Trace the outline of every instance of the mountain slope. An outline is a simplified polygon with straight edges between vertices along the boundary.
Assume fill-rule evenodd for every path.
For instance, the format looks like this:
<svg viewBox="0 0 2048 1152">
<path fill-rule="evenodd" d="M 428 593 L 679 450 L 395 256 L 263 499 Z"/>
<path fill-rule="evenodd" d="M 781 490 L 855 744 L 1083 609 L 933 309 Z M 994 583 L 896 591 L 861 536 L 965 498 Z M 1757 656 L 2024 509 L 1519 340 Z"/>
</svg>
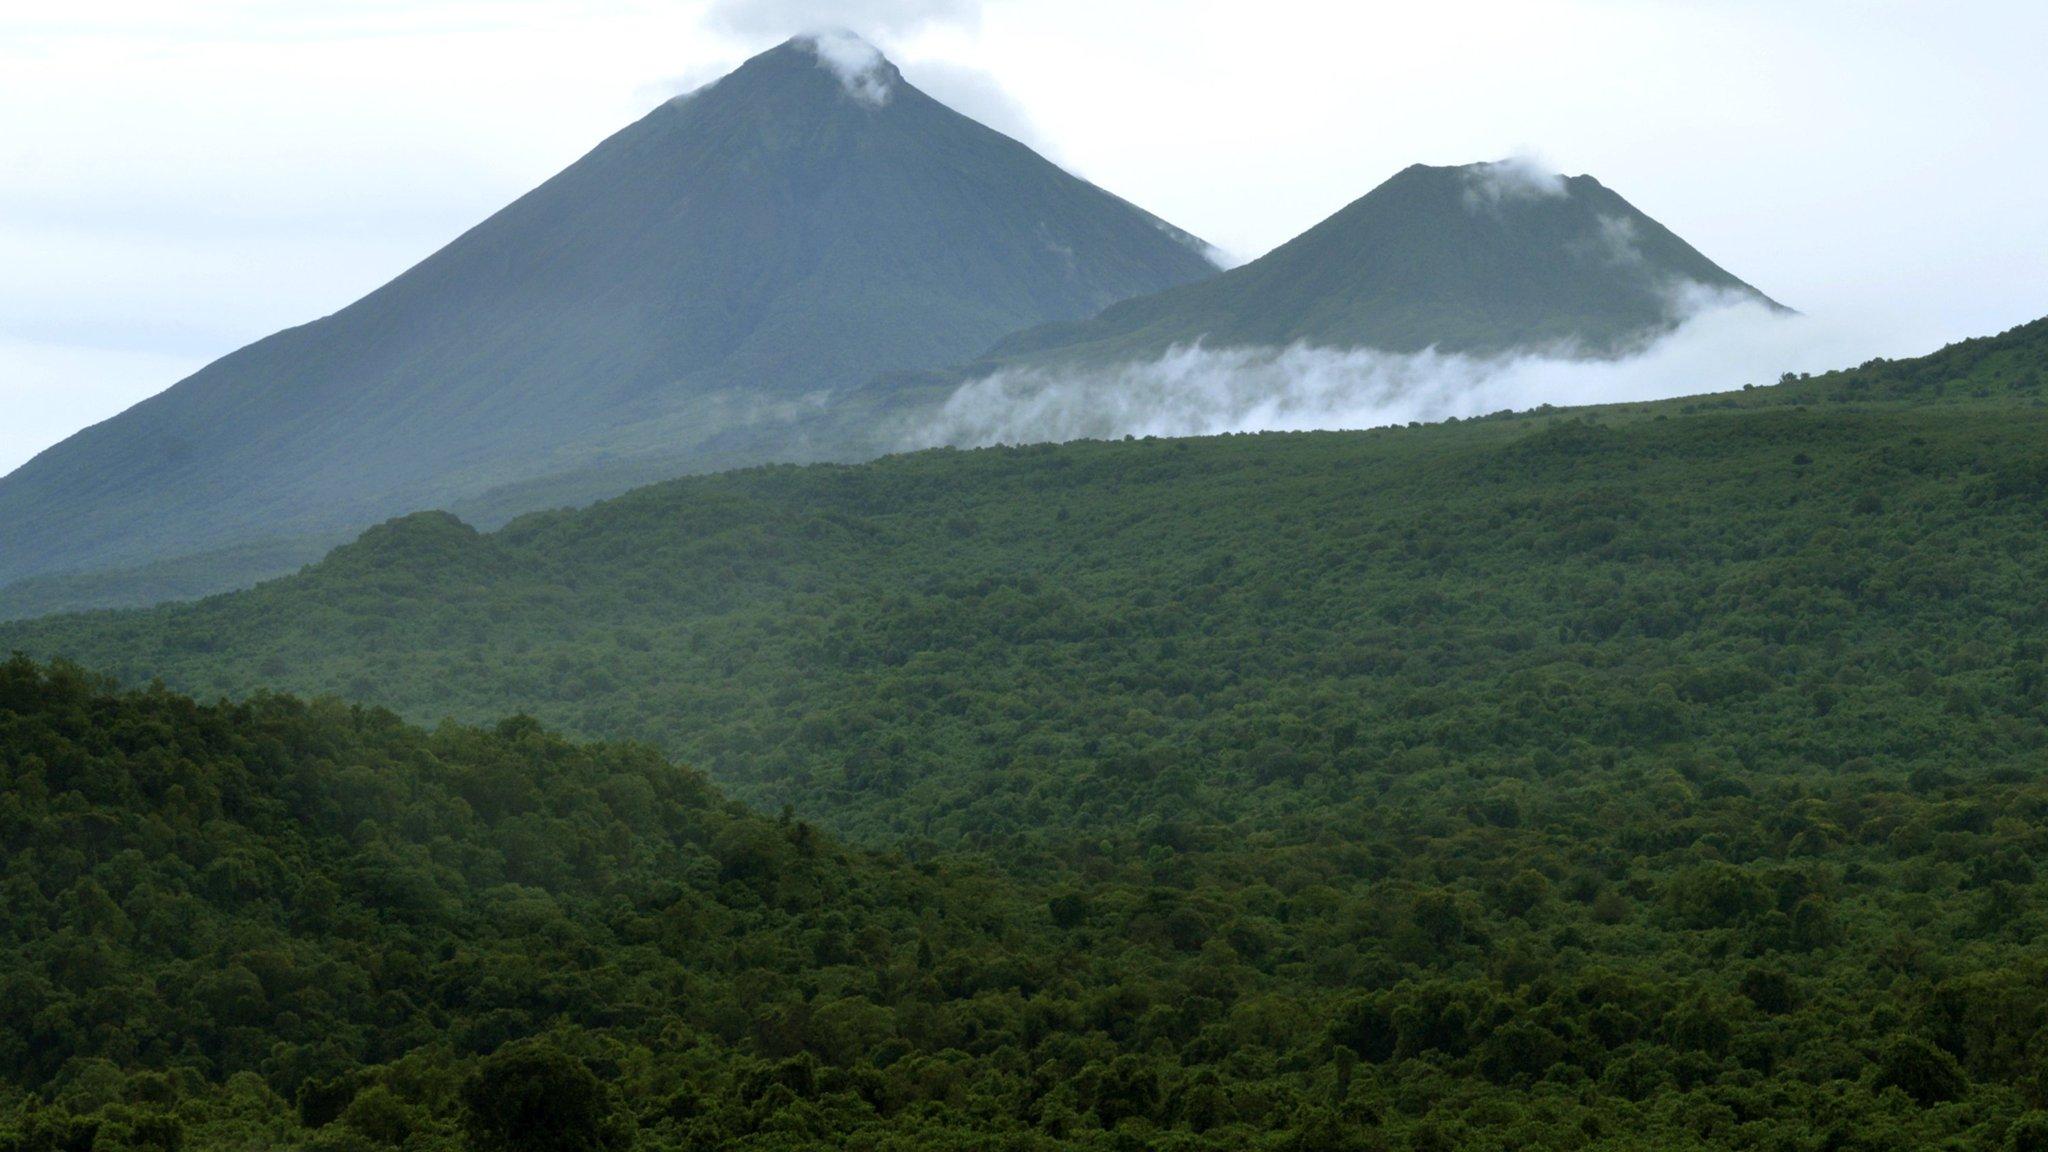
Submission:
<svg viewBox="0 0 2048 1152">
<path fill-rule="evenodd" d="M 1085 322 L 1052 324 L 1005 339 L 988 358 L 998 362 L 1112 361 L 1155 357 L 1176 344 L 1366 347 L 1406 353 L 1426 348 L 1480 354 L 1562 346 L 1595 355 L 1624 352 L 1674 325 L 1689 305 L 1688 294 L 1708 293 L 1772 303 L 1590 176 L 1555 178 L 1514 161 L 1453 167 L 1411 166 L 1313 228 L 1260 259 L 1211 279 L 1126 301 Z"/>
<path fill-rule="evenodd" d="M 765 468 L 656 485 L 579 512 L 534 514 L 488 535 L 437 512 L 384 524 L 301 575 L 198 604 L 0 625 L 0 648 L 75 658 L 138 682 L 154 678 L 208 696 L 274 686 L 361 698 L 426 718 L 486 719 L 520 708 L 581 735 L 646 739 L 690 760 L 753 803 L 791 804 L 850 833 L 963 839 L 1125 826 L 1167 811 L 1223 819 L 1292 795 L 1292 784 L 1259 800 L 1266 777 L 1329 770 L 1334 752 L 1313 731 L 1347 717 L 1379 758 L 1455 725 L 1467 755 L 1522 755 L 1490 715 L 1523 671 L 1594 665 L 1572 688 L 1593 742 L 1621 751 L 1638 743 L 1624 716 L 1660 677 L 1683 689 L 1697 666 L 1746 663 L 1754 645 L 1839 632 L 1842 647 L 1809 657 L 1848 670 L 1862 644 L 1991 644 L 2038 609 L 2029 584 L 2048 560 L 2038 529 L 2048 321 L 1930 356 L 1713 398 L 1614 407 L 1589 426 L 1557 411 L 1412 429 L 912 454 L 857 467 Z M 1753 723 L 1805 724 L 1806 680 L 1700 713 L 1738 744 Z M 1938 694 L 1897 700 L 1879 683 L 1838 691 L 1905 714 L 1944 707 Z M 1912 552 L 1902 554 L 1887 508 L 1912 518 Z M 1981 711 L 1984 747 L 2006 747 L 1996 711 Z M 1170 761 L 1200 765 L 1178 776 L 1143 767 Z M 1977 671 L 1957 665 L 1958 691 L 1978 683 Z M 1289 754 L 1261 767 L 1268 737 Z"/>
<path fill-rule="evenodd" d="M 582 512 L 538 514 L 486 536 L 441 513 L 395 519 L 296 578 L 195 605 L 0 629 L 0 645 L 73 652 L 246 700 L 204 706 L 160 688 L 115 693 L 66 667 L 0 666 L 0 1147 L 514 1147 L 475 1134 L 507 1097 L 586 1126 L 555 1146 L 801 1148 L 2037 1148 L 2048 1129 L 2039 1047 L 2048 1009 L 2040 936 L 2048 927 L 2048 666 L 2043 665 L 2048 321 L 1924 357 L 1718 396 L 1353 433 L 937 451 L 856 467 L 771 468 L 662 484 Z M 785 815 L 751 816 L 643 748 L 568 746 L 525 719 L 420 732 L 373 708 L 275 697 L 263 682 L 330 685 L 432 717 L 530 704 L 583 729 L 652 735 Z M 901 850 L 863 855 L 804 824 L 811 812 Z"/>
<path fill-rule="evenodd" d="M 661 107 L 383 288 L 335 315 L 272 336 L 218 361 L 167 391 L 56 446 L 0 481 L 0 583 L 40 573 L 141 564 L 264 540 L 309 536 L 599 462 L 652 459 L 669 475 L 693 467 L 692 447 L 711 434 L 883 372 L 955 363 L 1021 326 L 1086 316 L 1117 300 L 1213 273 L 1199 242 L 925 96 L 858 41 L 795 40 L 755 58 L 727 78 Z"/>
</svg>

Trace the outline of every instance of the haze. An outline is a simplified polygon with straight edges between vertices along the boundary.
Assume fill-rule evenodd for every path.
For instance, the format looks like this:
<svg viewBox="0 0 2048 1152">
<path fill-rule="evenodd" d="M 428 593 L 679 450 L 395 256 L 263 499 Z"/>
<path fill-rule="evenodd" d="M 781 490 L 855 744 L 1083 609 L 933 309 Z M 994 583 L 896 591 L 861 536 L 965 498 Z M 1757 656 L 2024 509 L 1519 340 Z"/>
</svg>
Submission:
<svg viewBox="0 0 2048 1152">
<path fill-rule="evenodd" d="M 1241 258 L 1293 236 L 1411 162 L 1452 163 L 1533 152 L 1558 171 L 1593 173 L 1745 279 L 1821 321 L 1836 359 L 1908 354 L 2048 311 L 2048 226 L 2037 207 L 2048 164 L 2036 145 L 2048 87 L 2033 57 L 2048 35 L 2048 12 L 2027 4 L 1541 2 L 1436 5 L 1188 4 L 1141 0 L 852 3 L 277 3 L 200 0 L 172 14 L 133 1 L 70 4 L 61 15 L 9 13 L 0 55 L 0 473 L 250 340 L 342 307 L 565 165 L 661 99 L 712 78 L 799 28 L 846 25 L 876 42 L 929 92 Z"/>
</svg>

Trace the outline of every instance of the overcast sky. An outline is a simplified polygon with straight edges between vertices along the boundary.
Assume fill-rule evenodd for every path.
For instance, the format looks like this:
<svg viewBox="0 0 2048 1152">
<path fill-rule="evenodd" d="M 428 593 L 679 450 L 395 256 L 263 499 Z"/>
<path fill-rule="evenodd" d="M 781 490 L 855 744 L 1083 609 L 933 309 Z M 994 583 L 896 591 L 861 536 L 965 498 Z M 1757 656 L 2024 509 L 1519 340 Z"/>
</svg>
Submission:
<svg viewBox="0 0 2048 1152">
<path fill-rule="evenodd" d="M 1904 355 L 2048 314 L 2047 4 L 1982 0 L 1516 0 L 1430 3 L 1192 2 L 1185 0 L 699 0 L 178 0 L 0 0 L 0 473 L 252 339 L 335 310 L 384 282 L 658 103 L 806 27 L 848 26 L 881 46 L 915 84 L 1243 259 L 1283 242 L 1412 162 L 1453 163 L 1531 153 L 1567 174 L 1592 173 L 1731 270 L 1873 354 Z"/>
</svg>

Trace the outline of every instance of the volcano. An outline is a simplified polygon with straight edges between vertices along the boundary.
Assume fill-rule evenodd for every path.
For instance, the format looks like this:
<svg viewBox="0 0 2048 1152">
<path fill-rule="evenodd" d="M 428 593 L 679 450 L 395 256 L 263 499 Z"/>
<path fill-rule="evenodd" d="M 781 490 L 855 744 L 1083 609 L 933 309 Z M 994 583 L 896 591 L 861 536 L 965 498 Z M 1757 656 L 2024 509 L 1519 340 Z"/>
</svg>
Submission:
<svg viewBox="0 0 2048 1152">
<path fill-rule="evenodd" d="M 351 307 L 234 352 L 121 415 L 77 434 L 0 480 L 0 580 L 176 562 L 198 554 L 280 556 L 267 542 L 320 539 L 409 511 L 485 499 L 501 519 L 526 507 L 609 494 L 635 482 L 711 466 L 696 448 L 722 431 L 799 411 L 876 375 L 955 364 L 1022 327 L 1086 317 L 1119 300 L 1214 275 L 1205 244 L 922 93 L 873 48 L 847 33 L 791 39 L 702 89 L 666 102 L 557 175 Z M 270 573 L 231 564 L 202 581 L 225 587 Z M 548 476 L 601 476 L 564 489 Z"/>
</svg>

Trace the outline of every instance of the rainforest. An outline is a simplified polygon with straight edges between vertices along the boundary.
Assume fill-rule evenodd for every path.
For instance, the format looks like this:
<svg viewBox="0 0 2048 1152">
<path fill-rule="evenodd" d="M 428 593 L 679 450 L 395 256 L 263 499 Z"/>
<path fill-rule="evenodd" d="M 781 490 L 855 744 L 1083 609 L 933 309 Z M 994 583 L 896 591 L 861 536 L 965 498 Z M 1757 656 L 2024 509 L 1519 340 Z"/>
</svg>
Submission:
<svg viewBox="0 0 2048 1152">
<path fill-rule="evenodd" d="M 2048 1148 L 2048 964 L 2037 949 L 2044 904 L 2048 454 L 2048 325 L 1937 352 L 1715 396 L 1367 431 L 927 452 L 856 466 L 772 467 L 677 481 L 482 534 L 444 513 L 396 519 L 294 576 L 188 605 L 43 618 L 0 629 L 0 742 L 5 948 L 0 1146 L 11 1148 L 1736 1148 Z"/>
</svg>

